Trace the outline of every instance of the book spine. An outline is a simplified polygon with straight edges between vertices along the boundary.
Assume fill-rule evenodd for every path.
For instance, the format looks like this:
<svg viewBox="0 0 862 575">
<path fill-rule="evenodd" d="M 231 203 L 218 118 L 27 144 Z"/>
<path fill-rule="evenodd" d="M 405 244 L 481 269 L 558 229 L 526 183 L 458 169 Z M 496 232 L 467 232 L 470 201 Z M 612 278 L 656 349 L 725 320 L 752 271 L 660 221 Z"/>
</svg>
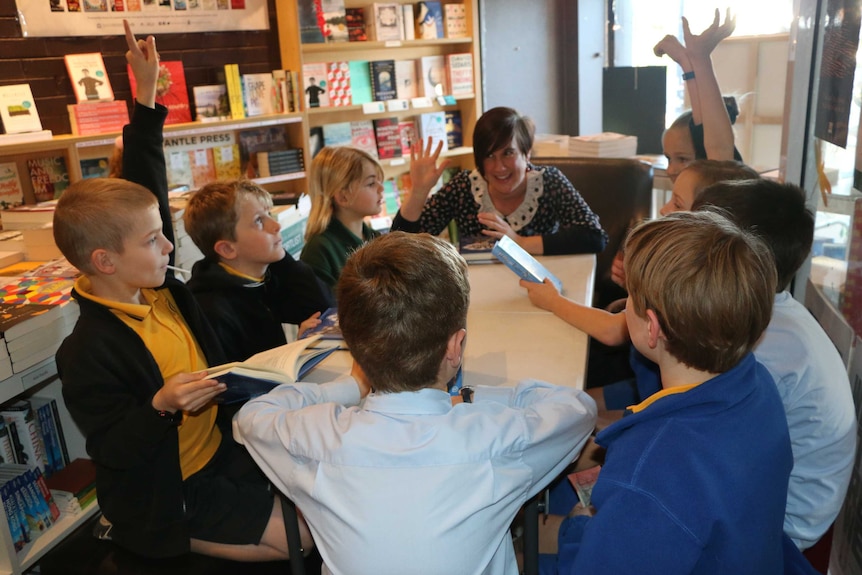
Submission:
<svg viewBox="0 0 862 575">
<path fill-rule="evenodd" d="M 46 525 L 38 502 L 34 497 L 35 491 L 31 487 L 30 483 L 27 479 L 26 475 L 22 473 L 15 478 L 12 482 L 16 485 L 20 492 L 24 503 L 25 513 L 32 534 L 38 535 L 46 530 L 48 526 Z"/>
<path fill-rule="evenodd" d="M 48 466 L 46 464 L 45 475 L 49 476 L 64 467 L 62 451 L 58 443 L 59 439 L 54 423 L 54 412 L 51 404 L 56 402 L 53 398 L 48 401 L 46 401 L 36 408 L 40 428 L 48 457 Z"/>
<path fill-rule="evenodd" d="M 57 402 L 55 401 L 50 404 L 53 412 L 53 421 L 57 433 L 58 443 L 60 447 L 62 455 L 63 467 L 67 466 L 70 462 L 70 458 L 68 453 L 62 426 Z"/>
<path fill-rule="evenodd" d="M 11 483 L 7 482 L 0 485 L 0 499 L 2 499 L 4 510 L 15 550 L 20 551 L 25 545 L 25 541 L 22 526 L 19 518 L 17 504 L 15 497 L 11 493 Z"/>
<path fill-rule="evenodd" d="M 60 515 L 59 509 L 55 502 L 51 493 L 45 482 L 45 478 L 38 468 L 29 472 L 33 474 L 33 481 L 38 491 L 41 498 L 45 503 L 46 508 L 51 518 L 52 522 L 56 522 Z"/>
<path fill-rule="evenodd" d="M 224 66 L 226 87 L 227 89 L 231 114 L 231 119 L 242 119 L 246 117 L 245 113 L 242 81 L 239 72 L 238 64 L 227 64 Z"/>
<path fill-rule="evenodd" d="M 34 502 L 35 507 L 39 516 L 44 524 L 46 529 L 52 525 L 55 520 L 52 516 L 52 512 L 50 509 L 47 501 L 43 495 L 39 486 L 38 487 L 36 476 L 33 470 L 29 470 L 24 473 L 24 480 Z"/>
<path fill-rule="evenodd" d="M 5 421 L 1 416 L 0 419 L 0 458 L 2 463 L 16 463 L 15 451 L 10 434 L 10 430 Z"/>
<path fill-rule="evenodd" d="M 510 254 L 502 249 L 497 243 L 492 252 L 492 253 L 510 269 L 521 278 L 533 282 L 540 283 L 543 281 L 535 275 L 518 261 Z"/>
</svg>

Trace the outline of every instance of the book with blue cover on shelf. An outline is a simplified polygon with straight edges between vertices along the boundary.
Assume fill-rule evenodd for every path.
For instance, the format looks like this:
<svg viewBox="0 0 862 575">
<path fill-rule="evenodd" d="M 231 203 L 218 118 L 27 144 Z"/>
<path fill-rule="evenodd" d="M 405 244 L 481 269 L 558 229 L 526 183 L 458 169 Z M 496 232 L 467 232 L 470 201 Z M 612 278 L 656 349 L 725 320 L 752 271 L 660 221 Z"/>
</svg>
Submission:
<svg viewBox="0 0 862 575">
<path fill-rule="evenodd" d="M 561 292 L 563 288 L 562 282 L 512 239 L 504 235 L 495 245 L 491 253 L 520 277 L 530 282 L 542 283 L 546 278 L 551 280 L 556 289 Z"/>
<path fill-rule="evenodd" d="M 261 352 L 242 362 L 234 362 L 210 368 L 207 377 L 223 382 L 228 388 L 216 398 L 217 402 L 228 404 L 242 402 L 265 393 L 281 384 L 290 384 L 300 380 L 316 365 L 331 353 L 337 350 L 339 346 L 321 347 L 311 347 L 319 340 L 321 336 L 312 336 Z"/>
</svg>

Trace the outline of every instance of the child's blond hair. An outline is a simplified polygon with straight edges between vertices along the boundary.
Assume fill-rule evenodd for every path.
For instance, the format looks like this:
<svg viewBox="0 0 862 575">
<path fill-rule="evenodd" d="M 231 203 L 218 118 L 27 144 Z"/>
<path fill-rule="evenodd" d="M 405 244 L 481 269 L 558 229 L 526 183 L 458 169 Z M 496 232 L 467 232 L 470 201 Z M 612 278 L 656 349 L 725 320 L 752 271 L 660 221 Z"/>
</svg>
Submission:
<svg viewBox="0 0 862 575">
<path fill-rule="evenodd" d="M 91 254 L 98 249 L 105 249 L 121 254 L 124 249 L 124 239 L 140 220 L 142 212 L 158 205 L 156 196 L 141 185 L 120 178 L 93 178 L 75 182 L 64 191 L 57 204 L 53 219 L 53 232 L 56 245 L 69 262 L 85 274 L 92 275 L 95 271 L 91 264 Z"/>
<path fill-rule="evenodd" d="M 236 229 L 239 218 L 240 199 L 246 197 L 257 198 L 266 208 L 272 208 L 273 200 L 269 192 L 249 179 L 212 182 L 191 195 L 184 212 L 183 219 L 186 231 L 205 257 L 216 261 L 220 259 L 215 250 L 215 244 L 221 240 L 236 241 Z"/>
<path fill-rule="evenodd" d="M 335 210 L 335 194 L 344 191 L 350 194 L 354 193 L 355 185 L 362 180 L 366 161 L 376 168 L 378 178 L 383 179 L 383 172 L 378 160 L 363 150 L 350 146 L 328 146 L 321 149 L 312 162 L 309 180 L 309 193 L 312 205 L 305 234 L 306 240 L 327 229 Z"/>
</svg>

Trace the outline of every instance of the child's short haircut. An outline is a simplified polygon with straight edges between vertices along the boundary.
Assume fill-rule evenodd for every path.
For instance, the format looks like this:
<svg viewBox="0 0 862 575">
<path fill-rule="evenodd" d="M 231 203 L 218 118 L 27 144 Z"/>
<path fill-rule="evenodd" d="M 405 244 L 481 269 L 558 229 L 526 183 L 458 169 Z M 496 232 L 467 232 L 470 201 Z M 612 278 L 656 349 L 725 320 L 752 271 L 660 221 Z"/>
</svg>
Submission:
<svg viewBox="0 0 862 575">
<path fill-rule="evenodd" d="M 211 260 L 218 261 L 219 257 L 215 250 L 215 244 L 220 240 L 236 241 L 236 228 L 239 217 L 239 200 L 244 197 L 254 197 L 270 209 L 273 205 L 272 197 L 269 192 L 250 180 L 241 179 L 236 180 L 214 182 L 204 186 L 190 197 L 183 216 L 184 224 L 187 232 L 203 255 Z"/>
<path fill-rule="evenodd" d="M 64 191 L 57 204 L 53 218 L 53 233 L 56 245 L 69 262 L 85 274 L 95 273 L 90 261 L 92 253 L 98 249 L 105 249 L 121 254 L 124 249 L 124 240 L 140 219 L 142 212 L 157 204 L 157 197 L 143 186 L 123 179 L 113 178 L 93 178 L 79 181 L 71 185 Z"/>
<path fill-rule="evenodd" d="M 776 272 L 768 247 L 753 235 L 743 231 L 724 217 L 714 212 L 679 212 L 638 225 L 627 238 L 625 266 L 628 290 L 634 313 L 644 318 L 647 309 L 653 310 L 665 335 L 667 349 L 677 360 L 692 368 L 713 373 L 721 373 L 735 366 L 754 346 L 771 319 L 776 281 Z"/>
<path fill-rule="evenodd" d="M 720 208 L 724 214 L 742 228 L 751 231 L 765 241 L 772 251 L 778 276 L 777 291 L 782 291 L 787 288 L 799 268 L 809 255 L 813 240 L 815 220 L 813 212 L 806 206 L 805 192 L 796 185 L 763 179 L 742 181 L 724 182 L 708 187 L 696 196 L 692 209 Z"/>
<path fill-rule="evenodd" d="M 334 212 L 334 194 L 346 190 L 352 193 L 351 186 L 362 179 L 366 163 L 375 166 L 378 178 L 383 180 L 383 171 L 377 159 L 363 150 L 350 146 L 325 146 L 313 159 L 309 177 L 309 194 L 312 204 L 305 235 L 306 239 L 323 232 L 328 226 Z"/>
<path fill-rule="evenodd" d="M 369 242 L 351 255 L 342 271 L 337 287 L 339 323 L 345 340 L 354 358 L 364 371 L 376 392 L 413 391 L 435 384 L 445 354 L 448 339 L 458 330 L 465 327 L 470 292 L 466 263 L 449 242 L 430 235 L 391 232 Z"/>
</svg>

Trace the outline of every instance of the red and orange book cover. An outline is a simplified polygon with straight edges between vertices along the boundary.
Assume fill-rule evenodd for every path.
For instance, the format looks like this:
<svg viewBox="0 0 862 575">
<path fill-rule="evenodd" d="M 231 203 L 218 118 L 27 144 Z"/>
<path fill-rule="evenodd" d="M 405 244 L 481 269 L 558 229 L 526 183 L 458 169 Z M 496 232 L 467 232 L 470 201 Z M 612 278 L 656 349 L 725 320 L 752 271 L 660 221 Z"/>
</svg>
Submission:
<svg viewBox="0 0 862 575">
<path fill-rule="evenodd" d="M 168 108 L 168 114 L 165 123 L 170 124 L 192 122 L 188 90 L 182 61 L 161 61 L 156 91 L 156 102 Z M 133 98 L 136 97 L 137 87 L 134 76 L 129 68 L 129 79 Z"/>
</svg>

